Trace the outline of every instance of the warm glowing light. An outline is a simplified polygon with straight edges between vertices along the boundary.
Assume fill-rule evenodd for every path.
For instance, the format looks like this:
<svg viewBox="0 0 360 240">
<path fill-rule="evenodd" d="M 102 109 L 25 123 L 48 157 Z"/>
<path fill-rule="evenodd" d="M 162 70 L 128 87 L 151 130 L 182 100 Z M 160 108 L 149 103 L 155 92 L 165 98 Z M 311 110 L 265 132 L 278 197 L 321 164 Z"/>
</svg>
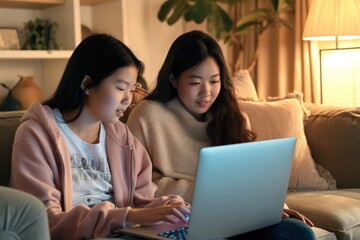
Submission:
<svg viewBox="0 0 360 240">
<path fill-rule="evenodd" d="M 351 106 L 360 107 L 360 48 L 355 49 L 347 49 L 325 50 L 321 50 L 321 67 L 322 101 L 324 104 L 328 104 L 340 106 Z"/>
<path fill-rule="evenodd" d="M 314 0 L 310 8 L 303 31 L 303 40 L 311 40 L 315 41 L 328 40 L 345 40 L 357 38 L 360 38 L 360 0 Z"/>
<path fill-rule="evenodd" d="M 328 41 L 345 40 L 353 40 L 360 39 L 360 35 L 358 36 L 339 36 L 337 40 L 335 36 L 321 36 L 307 37 L 303 37 L 303 40 L 310 41 Z"/>
</svg>

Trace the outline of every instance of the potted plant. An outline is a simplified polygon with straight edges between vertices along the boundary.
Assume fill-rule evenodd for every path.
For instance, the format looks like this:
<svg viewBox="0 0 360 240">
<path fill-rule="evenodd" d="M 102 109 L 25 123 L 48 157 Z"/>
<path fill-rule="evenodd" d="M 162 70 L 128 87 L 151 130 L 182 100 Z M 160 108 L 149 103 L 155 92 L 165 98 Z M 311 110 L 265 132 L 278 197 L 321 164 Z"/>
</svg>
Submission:
<svg viewBox="0 0 360 240">
<path fill-rule="evenodd" d="M 242 35 L 251 33 L 255 33 L 257 37 L 258 42 L 261 35 L 268 29 L 277 25 L 281 25 L 293 30 L 293 25 L 280 16 L 284 13 L 294 14 L 295 10 L 295 0 L 263 0 L 269 2 L 268 7 L 263 7 L 255 9 L 239 19 L 233 19 L 225 9 L 229 10 L 244 1 L 255 1 L 253 0 L 166 0 L 161 6 L 158 12 L 158 19 L 163 22 L 164 20 L 169 26 L 178 21 L 182 16 L 187 21 L 193 21 L 198 24 L 200 24 L 206 21 L 207 31 L 218 40 L 222 40 L 226 43 L 233 44 L 240 50 L 237 54 L 244 49 L 243 42 L 239 40 Z M 258 54 L 258 49 L 256 49 L 253 59 L 248 68 L 249 72 L 255 66 Z M 240 69 L 234 69 L 235 72 Z"/>
<path fill-rule="evenodd" d="M 22 31 L 24 42 L 22 49 L 31 50 L 56 50 L 61 48 L 57 43 L 55 36 L 58 25 L 57 23 L 48 19 L 44 19 L 36 18 L 35 20 L 31 20 L 25 23 L 24 22 L 24 27 Z"/>
</svg>

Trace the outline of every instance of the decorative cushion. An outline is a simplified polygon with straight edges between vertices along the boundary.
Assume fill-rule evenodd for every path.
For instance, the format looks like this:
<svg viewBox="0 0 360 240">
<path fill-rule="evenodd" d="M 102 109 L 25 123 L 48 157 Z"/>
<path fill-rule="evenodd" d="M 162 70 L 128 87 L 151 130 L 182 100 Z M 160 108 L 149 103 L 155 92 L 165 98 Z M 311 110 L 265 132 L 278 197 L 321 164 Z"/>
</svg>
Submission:
<svg viewBox="0 0 360 240">
<path fill-rule="evenodd" d="M 310 112 L 306 107 L 303 101 L 303 93 L 301 92 L 294 91 L 287 94 L 283 97 L 284 96 L 279 96 L 273 97 L 271 96 L 267 97 L 267 101 L 271 102 L 272 101 L 277 101 L 287 99 L 296 99 L 299 101 L 301 108 L 303 112 L 303 120 L 307 120 L 311 113 Z"/>
<path fill-rule="evenodd" d="M 320 176 L 315 167 L 314 159 L 312 159 L 305 135 L 303 123 L 303 113 L 300 102 L 296 99 L 284 99 L 284 100 L 272 102 L 255 102 L 238 100 L 240 110 L 246 113 L 249 117 L 251 129 L 255 131 L 257 135 L 257 141 L 290 137 L 296 137 L 297 139 L 294 155 L 294 158 L 288 187 L 290 190 L 299 189 L 328 189 L 329 187 L 328 183 Z"/>
<path fill-rule="evenodd" d="M 257 101 L 259 100 L 258 95 L 253 82 L 249 73 L 247 70 L 240 70 L 240 71 L 236 73 L 234 77 L 232 78 L 235 91 L 235 96 L 236 94 L 237 99 L 243 99 Z"/>
</svg>

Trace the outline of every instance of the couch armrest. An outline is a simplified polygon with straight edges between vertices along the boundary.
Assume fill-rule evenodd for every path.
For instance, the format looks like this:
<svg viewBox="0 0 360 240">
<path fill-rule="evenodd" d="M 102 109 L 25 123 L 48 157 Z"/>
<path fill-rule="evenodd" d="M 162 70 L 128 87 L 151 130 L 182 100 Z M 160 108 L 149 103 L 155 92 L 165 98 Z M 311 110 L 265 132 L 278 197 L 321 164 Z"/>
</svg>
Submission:
<svg viewBox="0 0 360 240">
<path fill-rule="evenodd" d="M 0 185 L 4 185 L 7 186 L 9 181 L 11 169 L 11 161 L 12 147 L 15 134 L 16 130 L 20 123 L 20 119 L 24 112 L 22 111 L 15 111 L 13 112 L 0 112 Z"/>
<path fill-rule="evenodd" d="M 330 172 L 336 180 L 338 188 L 360 188 L 360 108 L 339 107 L 320 105 L 306 103 L 306 107 L 310 110 L 311 115 L 305 124 L 305 134 L 315 162 L 319 164 Z"/>
</svg>

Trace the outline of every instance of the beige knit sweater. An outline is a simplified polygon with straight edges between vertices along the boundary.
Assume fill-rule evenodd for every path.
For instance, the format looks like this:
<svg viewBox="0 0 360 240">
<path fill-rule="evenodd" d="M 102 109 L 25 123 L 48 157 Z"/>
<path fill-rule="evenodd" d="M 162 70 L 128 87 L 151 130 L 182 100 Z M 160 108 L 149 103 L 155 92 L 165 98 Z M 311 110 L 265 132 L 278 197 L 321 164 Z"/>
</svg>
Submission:
<svg viewBox="0 0 360 240">
<path fill-rule="evenodd" d="M 165 104 L 147 100 L 142 101 L 132 110 L 127 123 L 134 136 L 138 138 L 143 144 L 149 153 L 152 160 L 154 169 L 153 176 L 153 181 L 159 186 L 155 196 L 174 194 L 181 195 L 187 202 L 191 202 L 195 175 L 198 160 L 199 150 L 203 147 L 210 145 L 210 141 L 206 134 L 206 128 L 212 116 L 208 116 L 205 122 L 198 121 L 187 111 L 183 107 L 177 98 L 176 98 Z"/>
</svg>

